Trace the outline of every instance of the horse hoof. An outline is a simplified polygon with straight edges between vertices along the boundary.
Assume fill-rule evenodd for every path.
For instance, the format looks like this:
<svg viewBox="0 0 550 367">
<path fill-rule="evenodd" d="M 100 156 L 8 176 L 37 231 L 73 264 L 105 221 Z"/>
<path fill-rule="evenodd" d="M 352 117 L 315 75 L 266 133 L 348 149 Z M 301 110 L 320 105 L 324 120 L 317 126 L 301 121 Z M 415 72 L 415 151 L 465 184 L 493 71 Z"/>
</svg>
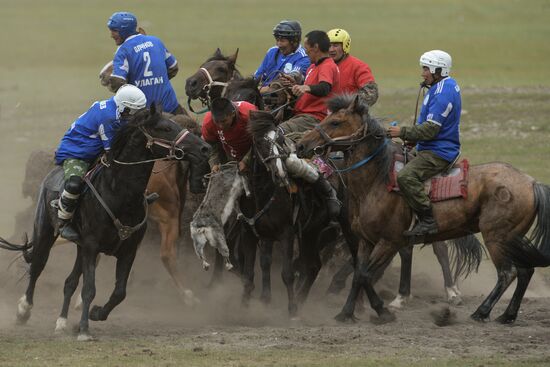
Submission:
<svg viewBox="0 0 550 367">
<path fill-rule="evenodd" d="M 463 302 L 462 298 L 458 295 L 453 297 L 452 297 L 448 299 L 448 303 L 451 305 L 455 306 L 459 306 L 463 304 Z"/>
<path fill-rule="evenodd" d="M 378 316 L 371 316 L 370 319 L 371 322 L 376 325 L 380 325 L 392 322 L 396 320 L 396 316 L 391 312 L 388 309 L 384 308 L 380 313 Z"/>
<path fill-rule="evenodd" d="M 403 296 L 398 294 L 396 297 L 388 306 L 393 309 L 398 310 L 402 309 L 406 303 L 410 300 L 410 296 Z"/>
<path fill-rule="evenodd" d="M 194 307 L 201 304 L 201 302 L 198 298 L 194 296 L 193 292 L 190 290 L 185 290 L 183 294 L 183 300 L 185 305 L 189 307 Z"/>
<path fill-rule="evenodd" d="M 337 314 L 334 318 L 336 321 L 344 323 L 356 323 L 358 320 L 353 313 L 349 314 L 345 312 L 341 311 L 338 315 Z"/>
<path fill-rule="evenodd" d="M 95 338 L 88 333 L 80 333 L 77 337 L 77 341 L 84 341 L 84 342 L 88 341 L 92 341 L 96 340 Z"/>
<path fill-rule="evenodd" d="M 481 314 L 477 312 L 475 312 L 469 317 L 475 321 L 480 322 L 484 322 L 488 321 L 489 317 Z"/>
<path fill-rule="evenodd" d="M 91 309 L 89 313 L 89 319 L 93 321 L 104 321 L 107 319 L 107 315 L 104 315 L 102 307 L 95 305 L 91 308 Z"/>
<path fill-rule="evenodd" d="M 461 297 L 461 293 L 457 286 L 454 286 L 450 287 L 446 287 L 447 297 L 448 303 L 455 306 L 462 305 L 463 301 Z"/>
<path fill-rule="evenodd" d="M 56 334 L 60 334 L 65 332 L 67 328 L 67 318 L 59 317 L 56 322 L 55 332 Z"/>
<path fill-rule="evenodd" d="M 28 303 L 25 295 L 20 298 L 20 299 L 18 303 L 17 316 L 16 324 L 19 325 L 25 325 L 28 320 L 30 317 L 31 313 L 32 305 Z"/>
<path fill-rule="evenodd" d="M 513 324 L 515 321 L 516 320 L 516 316 L 511 315 L 507 315 L 506 312 L 495 319 L 496 322 L 503 324 Z"/>
</svg>

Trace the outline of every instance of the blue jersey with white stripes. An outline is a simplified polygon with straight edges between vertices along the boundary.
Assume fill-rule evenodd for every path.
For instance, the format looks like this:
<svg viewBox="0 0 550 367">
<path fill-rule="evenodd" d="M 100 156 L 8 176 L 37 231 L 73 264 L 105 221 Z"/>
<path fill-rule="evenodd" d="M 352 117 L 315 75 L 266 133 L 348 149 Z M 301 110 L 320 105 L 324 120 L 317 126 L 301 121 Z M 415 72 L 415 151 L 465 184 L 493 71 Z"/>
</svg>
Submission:
<svg viewBox="0 0 550 367">
<path fill-rule="evenodd" d="M 178 107 L 178 103 L 175 92 L 168 78 L 168 69 L 177 65 L 177 60 L 169 52 L 165 47 L 161 40 L 156 37 L 147 35 L 137 34 L 127 38 L 117 50 L 114 57 L 112 76 L 125 79 L 131 84 L 135 85 L 143 91 L 147 99 L 148 107 L 153 103 L 160 103 L 166 112 L 172 112 Z"/>
<path fill-rule="evenodd" d="M 56 164 L 62 164 L 64 160 L 71 158 L 78 159 L 90 162 L 94 160 L 105 150 L 109 150 L 111 146 L 111 141 L 115 133 L 121 127 L 120 115 L 113 97 L 109 99 L 95 102 L 88 111 L 83 114 L 74 121 L 63 137 L 56 151 L 55 156 Z"/>
<path fill-rule="evenodd" d="M 460 88 L 454 79 L 450 77 L 446 77 L 431 87 L 424 99 L 420 115 L 417 124 L 421 124 L 426 121 L 430 121 L 440 126 L 440 130 L 438 134 L 433 140 L 425 141 L 420 141 L 417 146 L 417 151 L 428 150 L 432 151 L 442 158 L 450 162 L 454 161 L 460 152 L 459 127 L 461 111 L 461 99 Z"/>
<path fill-rule="evenodd" d="M 280 71 L 287 74 L 293 72 L 299 72 L 304 76 L 310 64 L 310 60 L 306 53 L 304 48 L 300 45 L 296 51 L 286 56 L 282 54 L 277 46 L 270 48 L 267 52 L 261 64 L 254 74 L 254 79 L 262 79 L 262 86 L 265 86 L 278 77 L 278 71 Z"/>
</svg>

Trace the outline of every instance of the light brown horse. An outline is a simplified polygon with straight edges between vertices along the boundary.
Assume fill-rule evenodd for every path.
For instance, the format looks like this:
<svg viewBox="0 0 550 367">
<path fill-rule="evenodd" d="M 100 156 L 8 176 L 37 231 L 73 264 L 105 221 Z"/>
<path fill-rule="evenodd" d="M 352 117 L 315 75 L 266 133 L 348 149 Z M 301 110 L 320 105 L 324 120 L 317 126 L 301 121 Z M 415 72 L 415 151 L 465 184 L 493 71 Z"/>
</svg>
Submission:
<svg viewBox="0 0 550 367">
<path fill-rule="evenodd" d="M 416 243 L 428 243 L 456 238 L 480 232 L 498 274 L 496 286 L 471 317 L 479 321 L 487 320 L 493 307 L 513 280 L 517 277 L 517 286 L 509 305 L 503 314 L 496 319 L 499 323 L 511 323 L 515 321 L 524 294 L 536 266 L 548 265 L 550 249 L 550 187 L 537 182 L 531 177 L 504 163 L 489 163 L 470 167 L 467 198 L 443 201 L 434 204 L 434 214 L 439 226 L 439 233 L 416 239 Z M 354 318 L 355 301 L 361 286 L 365 289 L 372 307 L 378 314 L 381 322 L 392 321 L 395 317 L 388 311 L 372 286 L 373 276 L 387 265 L 399 250 L 410 244 L 409 239 L 403 236 L 403 231 L 408 229 L 413 219 L 411 210 L 400 195 L 385 189 L 393 155 L 401 147 L 386 138 L 386 132 L 376 119 L 369 117 L 368 107 L 354 96 L 340 96 L 332 102 L 339 107 L 313 130 L 304 136 L 299 149 L 304 153 L 315 151 L 320 154 L 330 149 L 345 151 L 346 166 L 358 165 L 348 177 L 348 187 L 350 198 L 350 219 L 354 233 L 364 241 L 366 254 L 356 267 L 351 290 L 343 310 L 336 318 L 342 321 Z M 537 218 L 532 241 L 524 237 Z M 539 261 L 532 260 L 537 252 Z M 520 262 L 523 267 L 513 265 Z"/>
</svg>

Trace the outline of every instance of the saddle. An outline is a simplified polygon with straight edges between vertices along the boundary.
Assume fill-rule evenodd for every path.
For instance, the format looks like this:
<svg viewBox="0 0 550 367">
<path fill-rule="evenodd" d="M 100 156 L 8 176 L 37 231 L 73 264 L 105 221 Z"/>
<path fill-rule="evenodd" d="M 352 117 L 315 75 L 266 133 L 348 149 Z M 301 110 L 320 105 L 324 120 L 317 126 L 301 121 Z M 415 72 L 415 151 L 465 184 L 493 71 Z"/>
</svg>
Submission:
<svg viewBox="0 0 550 367">
<path fill-rule="evenodd" d="M 435 202 L 458 198 L 467 198 L 468 186 L 469 163 L 466 158 L 457 163 L 452 161 L 447 170 L 429 179 L 424 182 L 425 190 L 429 197 L 431 202 Z M 400 192 L 397 180 L 397 174 L 405 165 L 405 158 L 403 154 L 395 153 L 390 172 L 390 179 L 387 187 L 388 191 Z M 411 155 L 407 155 L 407 162 L 415 158 Z"/>
</svg>

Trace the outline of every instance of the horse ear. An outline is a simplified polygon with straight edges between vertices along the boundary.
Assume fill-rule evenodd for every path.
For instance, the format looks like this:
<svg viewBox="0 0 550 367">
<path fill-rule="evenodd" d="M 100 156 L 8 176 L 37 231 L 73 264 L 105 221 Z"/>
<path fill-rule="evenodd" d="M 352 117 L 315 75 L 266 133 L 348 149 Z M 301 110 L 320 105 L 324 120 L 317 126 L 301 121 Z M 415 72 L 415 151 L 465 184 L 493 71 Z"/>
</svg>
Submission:
<svg viewBox="0 0 550 367">
<path fill-rule="evenodd" d="M 223 56 L 221 51 L 220 48 L 217 48 L 214 54 L 214 57 L 221 57 Z"/>
<path fill-rule="evenodd" d="M 352 113 L 356 113 L 361 115 L 368 111 L 368 109 L 366 109 L 366 105 L 363 102 L 360 95 L 358 94 L 357 94 L 348 108 L 348 110 L 352 112 Z"/>
<path fill-rule="evenodd" d="M 236 51 L 233 55 L 232 55 L 228 57 L 228 62 L 234 65 L 235 65 L 237 58 L 239 50 L 238 47 Z"/>
</svg>

